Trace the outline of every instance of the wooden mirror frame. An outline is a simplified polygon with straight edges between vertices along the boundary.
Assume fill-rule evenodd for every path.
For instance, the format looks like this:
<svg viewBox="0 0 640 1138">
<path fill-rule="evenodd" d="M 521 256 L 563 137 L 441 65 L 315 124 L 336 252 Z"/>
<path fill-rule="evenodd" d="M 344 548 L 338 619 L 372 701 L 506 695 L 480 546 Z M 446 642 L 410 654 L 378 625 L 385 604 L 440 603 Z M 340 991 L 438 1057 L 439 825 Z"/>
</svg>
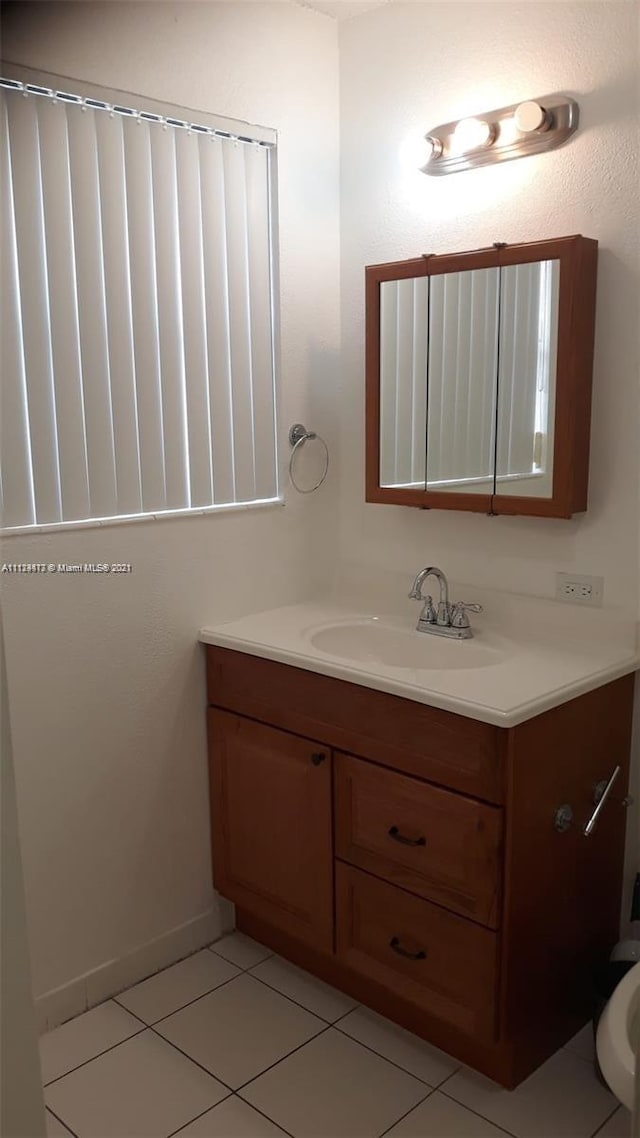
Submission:
<svg viewBox="0 0 640 1138">
<path fill-rule="evenodd" d="M 456 254 L 434 255 L 366 267 L 366 314 L 365 375 L 366 407 L 365 500 L 370 502 L 497 514 L 568 518 L 587 509 L 588 475 L 598 241 L 578 235 L 516 245 L 497 244 L 489 248 Z M 548 498 L 495 494 L 475 494 L 379 486 L 380 454 L 380 286 L 381 282 L 543 261 L 559 260 L 560 268 L 552 496 Z"/>
</svg>

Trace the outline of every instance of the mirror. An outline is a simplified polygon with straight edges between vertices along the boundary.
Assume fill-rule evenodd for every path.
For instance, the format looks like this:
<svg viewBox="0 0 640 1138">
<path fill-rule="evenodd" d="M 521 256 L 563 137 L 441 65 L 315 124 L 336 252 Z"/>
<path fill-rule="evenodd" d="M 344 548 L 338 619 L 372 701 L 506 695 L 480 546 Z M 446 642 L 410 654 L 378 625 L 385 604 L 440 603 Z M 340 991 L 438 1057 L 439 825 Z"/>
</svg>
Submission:
<svg viewBox="0 0 640 1138">
<path fill-rule="evenodd" d="M 430 277 L 429 359 L 427 374 L 427 489 L 445 492 L 492 494 L 495 448 L 495 426 L 498 359 L 499 271 L 496 267 Z"/>
<path fill-rule="evenodd" d="M 507 267 L 501 270 L 500 356 L 498 374 L 496 465 L 495 494 L 551 498 L 553 486 L 553 461 L 560 264 L 557 259 Z"/>
<path fill-rule="evenodd" d="M 380 486 L 455 493 L 551 496 L 560 263 L 555 260 L 385 281 L 380 282 Z"/>
<path fill-rule="evenodd" d="M 380 289 L 380 485 L 386 487 L 424 488 L 426 476 L 426 453 L 425 430 L 427 411 L 427 360 L 429 309 L 429 278 L 423 277 L 381 282 Z"/>
</svg>

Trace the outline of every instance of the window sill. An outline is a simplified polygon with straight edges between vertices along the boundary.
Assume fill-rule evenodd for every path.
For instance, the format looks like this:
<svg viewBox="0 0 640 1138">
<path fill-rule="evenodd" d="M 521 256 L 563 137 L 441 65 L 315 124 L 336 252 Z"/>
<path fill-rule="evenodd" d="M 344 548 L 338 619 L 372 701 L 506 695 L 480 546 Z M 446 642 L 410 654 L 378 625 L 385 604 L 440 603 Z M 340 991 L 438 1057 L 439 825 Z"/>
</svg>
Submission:
<svg viewBox="0 0 640 1138">
<path fill-rule="evenodd" d="M 91 519 L 36 525 L 32 525 L 0 529 L 1 538 L 26 536 L 70 530 L 87 529 L 95 529 L 144 522 L 243 511 L 284 506 L 283 496 L 274 498 L 240 503 L 231 503 L 198 508 L 190 508 L 126 515 L 109 518 Z"/>
</svg>

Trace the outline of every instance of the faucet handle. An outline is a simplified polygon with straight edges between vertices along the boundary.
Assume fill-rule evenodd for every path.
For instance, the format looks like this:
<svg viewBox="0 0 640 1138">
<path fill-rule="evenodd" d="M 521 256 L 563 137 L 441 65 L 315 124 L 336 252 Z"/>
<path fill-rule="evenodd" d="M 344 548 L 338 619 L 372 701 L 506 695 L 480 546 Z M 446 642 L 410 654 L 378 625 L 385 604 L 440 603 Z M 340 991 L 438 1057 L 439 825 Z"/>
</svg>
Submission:
<svg viewBox="0 0 640 1138">
<path fill-rule="evenodd" d="M 424 606 L 419 618 L 419 624 L 427 623 L 431 624 L 437 621 L 436 611 L 433 604 L 432 596 L 429 595 L 423 598 L 419 598 L 424 600 Z"/>
<path fill-rule="evenodd" d="M 483 612 L 483 606 L 479 604 L 460 601 L 453 605 L 451 616 L 451 626 L 455 628 L 466 628 L 470 627 L 467 611 L 478 613 Z"/>
<path fill-rule="evenodd" d="M 416 589 L 415 582 L 412 590 L 408 595 L 410 599 L 418 600 L 423 603 L 423 608 L 419 617 L 419 623 L 436 623 L 436 613 L 431 595 L 423 596 L 420 585 Z"/>
</svg>

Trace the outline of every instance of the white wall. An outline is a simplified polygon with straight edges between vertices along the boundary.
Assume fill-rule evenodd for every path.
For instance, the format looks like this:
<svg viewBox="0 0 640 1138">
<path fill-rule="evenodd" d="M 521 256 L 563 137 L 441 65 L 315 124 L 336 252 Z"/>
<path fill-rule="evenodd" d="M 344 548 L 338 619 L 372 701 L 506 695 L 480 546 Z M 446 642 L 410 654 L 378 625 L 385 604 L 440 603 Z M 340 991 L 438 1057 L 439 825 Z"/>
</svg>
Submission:
<svg viewBox="0 0 640 1138">
<path fill-rule="evenodd" d="M 341 25 L 343 438 L 342 550 L 347 558 L 413 571 L 426 563 L 438 563 L 455 579 L 541 595 L 553 595 L 555 569 L 605 575 L 606 601 L 636 611 L 638 578 L 638 274 L 637 61 L 637 9 L 634 3 L 536 3 L 395 3 Z M 496 241 L 519 242 L 577 233 L 599 239 L 600 246 L 589 512 L 572 520 L 501 518 L 365 504 L 363 490 L 363 266 L 370 263 L 480 247 Z M 581 107 L 581 128 L 565 148 L 532 158 L 441 178 L 429 177 L 401 165 L 398 148 L 406 137 L 450 120 L 558 90 L 576 96 Z"/>
<path fill-rule="evenodd" d="M 423 564 L 437 563 L 454 579 L 474 584 L 552 597 L 556 569 L 605 576 L 605 605 L 622 606 L 632 623 L 637 619 L 640 461 L 638 297 L 640 280 L 638 170 L 638 9 L 634 2 L 395 3 L 340 25 L 341 126 L 342 362 L 341 552 L 345 560 L 406 571 L 408 580 Z M 363 408 L 364 402 L 364 264 L 487 246 L 495 241 L 517 242 L 555 237 L 579 232 L 600 241 L 589 510 L 571 521 L 497 517 L 364 504 Z M 451 120 L 559 90 L 576 97 L 580 105 L 581 128 L 565 148 L 532 158 L 442 178 L 430 178 L 401 164 L 398 150 L 405 139 Z M 636 806 L 629 820 L 626 895 L 622 915 L 626 918 L 631 881 L 640 857 L 638 786 L 640 759 L 640 702 L 638 698 L 632 781 L 636 788 Z"/>
<path fill-rule="evenodd" d="M 295 600 L 325 577 L 331 543 L 324 538 L 335 510 L 336 464 L 321 494 L 301 498 L 288 489 L 286 508 L 77 531 L 4 541 L 3 562 L 132 562 L 132 576 L 4 577 L 4 609 L 15 756 L 35 990 L 38 996 L 134 949 L 211 910 L 203 655 L 196 643 L 198 626 Z M 32 3 L 8 5 L 3 28 L 3 56 L 12 62 L 274 127 L 279 133 L 282 390 L 280 425 L 285 456 L 288 424 L 301 419 L 334 441 L 336 359 L 338 350 L 338 91 L 336 23 L 295 6 L 261 3 Z"/>
<path fill-rule="evenodd" d="M 2 936 L 0 956 L 0 1005 L 2 1009 L 2 1025 L 0 1037 L 0 1133 L 15 1138 L 45 1138 L 45 1120 L 40 1061 L 38 1052 L 30 964 L 30 948 L 27 935 L 20 838 L 17 814 L 11 736 L 8 704 L 3 630 L 0 619 L 0 885 Z"/>
</svg>

